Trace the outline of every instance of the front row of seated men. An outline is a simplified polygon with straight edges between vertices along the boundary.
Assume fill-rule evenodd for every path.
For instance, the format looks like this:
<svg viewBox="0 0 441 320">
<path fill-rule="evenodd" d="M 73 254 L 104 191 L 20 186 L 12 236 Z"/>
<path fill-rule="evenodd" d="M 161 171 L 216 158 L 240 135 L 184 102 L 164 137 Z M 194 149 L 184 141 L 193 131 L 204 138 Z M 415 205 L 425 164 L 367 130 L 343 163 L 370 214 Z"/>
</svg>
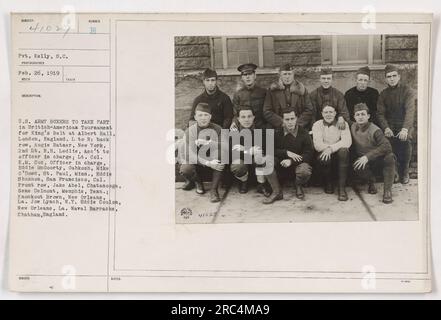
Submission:
<svg viewBox="0 0 441 320">
<path fill-rule="evenodd" d="M 355 105 L 353 113 L 355 121 L 349 129 L 348 123 L 342 131 L 338 122 L 336 109 L 329 105 L 322 109 L 322 119 L 315 122 L 312 128 L 312 140 L 309 133 L 298 124 L 298 119 L 295 109 L 289 108 L 282 110 L 283 118 L 283 125 L 281 129 L 265 129 L 273 134 L 271 139 L 264 139 L 267 135 L 263 133 L 263 139 L 256 139 L 254 132 L 256 128 L 254 110 L 249 106 L 240 107 L 238 114 L 238 124 L 237 133 L 242 136 L 247 129 L 253 138 L 251 143 L 240 140 L 234 144 L 230 142 L 228 130 L 222 130 L 220 126 L 211 122 L 212 114 L 210 105 L 201 101 L 196 107 L 194 117 L 196 123 L 187 128 L 184 138 L 179 145 L 180 172 L 186 180 L 183 190 L 195 189 L 198 194 L 205 193 L 200 172 L 207 169 L 212 172 L 212 182 L 209 201 L 220 202 L 218 189 L 223 171 L 228 168 L 239 182 L 239 193 L 248 192 L 248 181 L 251 174 L 255 172 L 258 184 L 257 191 L 264 195 L 263 204 L 270 204 L 283 198 L 283 192 L 280 184 L 293 178 L 297 199 L 305 199 L 303 187 L 309 180 L 314 170 L 318 170 L 324 179 L 324 189 L 326 193 L 333 194 L 333 172 L 338 173 L 338 201 L 348 201 L 346 186 L 348 173 L 352 172 L 354 176 L 368 181 L 368 192 L 372 194 L 376 193 L 374 168 L 382 168 L 384 183 L 383 202 L 387 204 L 393 202 L 391 189 L 394 180 L 396 159 L 390 143 L 381 129 L 371 122 L 368 105 L 361 103 Z M 228 151 L 227 161 L 221 156 L 224 150 Z M 227 132 L 227 138 L 222 138 L 223 132 Z M 352 160 L 352 170 L 349 170 L 349 165 Z"/>
</svg>

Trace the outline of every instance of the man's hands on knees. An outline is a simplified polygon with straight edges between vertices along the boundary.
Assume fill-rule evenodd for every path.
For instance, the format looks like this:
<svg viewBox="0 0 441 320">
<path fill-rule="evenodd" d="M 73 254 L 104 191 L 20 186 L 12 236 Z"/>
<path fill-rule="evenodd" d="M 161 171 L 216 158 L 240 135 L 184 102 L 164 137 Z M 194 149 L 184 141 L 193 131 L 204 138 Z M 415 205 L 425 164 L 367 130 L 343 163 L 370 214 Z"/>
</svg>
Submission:
<svg viewBox="0 0 441 320">
<path fill-rule="evenodd" d="M 304 160 L 303 159 L 302 156 L 299 155 L 293 152 L 289 151 L 287 151 L 287 153 L 288 157 L 292 159 L 292 160 L 296 162 L 300 162 Z"/>
<path fill-rule="evenodd" d="M 365 169 L 365 167 L 369 160 L 368 159 L 366 156 L 362 156 L 355 161 L 353 166 L 355 170 L 360 170 Z"/>
<path fill-rule="evenodd" d="M 282 160 L 280 164 L 282 167 L 287 168 L 291 166 L 293 162 L 293 160 L 291 159 L 284 159 L 286 160 Z"/>
<path fill-rule="evenodd" d="M 219 160 L 213 159 L 215 160 L 207 161 L 206 166 L 212 168 L 214 170 L 219 171 L 223 171 L 223 170 L 225 166 L 226 165 L 222 164 Z"/>
<path fill-rule="evenodd" d="M 332 151 L 331 147 L 328 146 L 320 155 L 319 159 L 323 161 L 327 161 L 331 158 L 332 152 Z"/>
<path fill-rule="evenodd" d="M 398 138 L 402 141 L 407 141 L 408 137 L 408 129 L 404 128 L 402 128 L 398 135 Z"/>
<path fill-rule="evenodd" d="M 394 137 L 393 136 L 393 132 L 390 128 L 386 128 L 384 131 L 385 136 L 388 138 Z"/>
</svg>

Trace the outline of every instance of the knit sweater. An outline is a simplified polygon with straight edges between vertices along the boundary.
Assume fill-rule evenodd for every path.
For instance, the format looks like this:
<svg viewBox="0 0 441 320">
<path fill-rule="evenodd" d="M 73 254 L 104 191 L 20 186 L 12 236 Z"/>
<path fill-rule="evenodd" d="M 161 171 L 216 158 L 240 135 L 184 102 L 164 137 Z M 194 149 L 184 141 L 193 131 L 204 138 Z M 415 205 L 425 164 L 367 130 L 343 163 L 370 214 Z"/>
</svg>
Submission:
<svg viewBox="0 0 441 320">
<path fill-rule="evenodd" d="M 369 161 L 374 160 L 379 157 L 384 156 L 393 151 L 390 142 L 384 135 L 381 129 L 373 123 L 368 122 L 361 126 L 354 122 L 351 127 L 351 131 L 356 154 L 360 157 L 365 155 Z"/>
<path fill-rule="evenodd" d="M 311 101 L 315 110 L 315 121 L 322 119 L 322 111 L 324 106 L 329 105 L 335 108 L 337 113 L 337 117 L 342 116 L 346 122 L 350 121 L 349 115 L 343 93 L 336 89 L 332 87 L 325 89 L 321 86 L 316 89 L 312 91 L 310 95 Z"/>
<path fill-rule="evenodd" d="M 196 140 L 200 139 L 210 141 L 210 146 L 218 153 L 217 157 L 212 154 L 208 156 L 210 157 L 218 159 L 220 155 L 221 149 L 226 147 L 222 140 L 221 133 L 222 128 L 214 123 L 209 123 L 208 127 L 202 128 L 195 122 L 192 124 L 185 130 L 184 137 L 184 145 L 185 147 L 183 157 L 188 160 L 191 159 L 195 160 L 197 159 L 199 163 L 206 165 L 207 158 L 203 152 L 199 156 L 199 149 L 201 148 L 196 145 Z"/>
<path fill-rule="evenodd" d="M 192 125 L 194 122 L 195 109 L 198 104 L 202 102 L 206 103 L 210 106 L 212 115 L 211 122 L 216 124 L 222 127 L 222 128 L 229 129 L 233 118 L 233 105 L 228 95 L 227 95 L 218 88 L 217 88 L 215 93 L 211 95 L 208 94 L 205 89 L 198 97 L 196 97 L 193 103 L 192 109 L 189 121 L 189 125 Z"/>
<path fill-rule="evenodd" d="M 377 105 L 379 94 L 378 90 L 370 87 L 367 87 L 365 91 L 359 91 L 356 86 L 346 91 L 345 96 L 346 105 L 349 113 L 351 122 L 355 122 L 354 117 L 354 106 L 360 103 L 364 103 L 368 106 L 371 116 L 370 121 L 376 124 L 377 122 L 376 118 L 377 110 Z"/>
<path fill-rule="evenodd" d="M 341 148 L 348 148 L 351 146 L 352 142 L 349 126 L 346 122 L 345 130 L 339 130 L 336 125 L 335 120 L 333 124 L 328 124 L 323 120 L 319 120 L 312 126 L 314 148 L 318 152 L 323 152 L 327 147 L 331 147 L 332 153 L 336 152 Z"/>
<path fill-rule="evenodd" d="M 415 100 L 416 98 L 412 89 L 400 83 L 394 87 L 388 87 L 382 91 L 379 97 L 377 107 L 377 115 L 379 126 L 383 129 L 390 128 L 396 135 L 403 127 L 409 130 L 414 127 L 415 108 Z"/>
</svg>

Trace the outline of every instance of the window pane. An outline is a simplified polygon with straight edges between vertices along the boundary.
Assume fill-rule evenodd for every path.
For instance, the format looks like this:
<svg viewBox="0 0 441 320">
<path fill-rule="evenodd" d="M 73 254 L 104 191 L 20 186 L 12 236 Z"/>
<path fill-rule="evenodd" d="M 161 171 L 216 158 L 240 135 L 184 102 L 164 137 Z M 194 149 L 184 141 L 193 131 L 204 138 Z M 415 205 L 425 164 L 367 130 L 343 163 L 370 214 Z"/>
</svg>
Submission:
<svg viewBox="0 0 441 320">
<path fill-rule="evenodd" d="M 337 37 L 337 51 L 338 63 L 344 64 L 361 63 L 368 63 L 368 36 L 362 35 L 358 35 L 354 36 L 350 35 L 341 35 Z"/>
<path fill-rule="evenodd" d="M 331 64 L 332 62 L 332 36 L 322 36 L 321 41 L 321 45 L 322 63 L 325 64 Z"/>
<path fill-rule="evenodd" d="M 227 40 L 228 62 L 228 68 L 235 68 L 241 64 L 250 62 L 258 64 L 258 43 L 257 38 L 231 38 Z"/>
<path fill-rule="evenodd" d="M 382 63 L 383 59 L 382 55 L 383 49 L 382 51 L 383 40 L 383 36 L 381 35 L 374 35 L 373 38 L 373 57 L 374 63 Z"/>
<path fill-rule="evenodd" d="M 267 36 L 268 37 L 263 37 L 263 53 L 264 67 L 273 67 L 275 58 L 274 53 L 274 44 L 273 37 Z"/>
<path fill-rule="evenodd" d="M 231 67 L 235 67 L 239 65 L 239 53 L 237 52 L 230 52 L 229 50 L 228 55 L 228 66 Z"/>
<path fill-rule="evenodd" d="M 214 38 L 212 39 L 213 43 L 214 67 L 217 68 L 223 68 L 222 46 L 222 42 L 221 38 Z"/>
</svg>

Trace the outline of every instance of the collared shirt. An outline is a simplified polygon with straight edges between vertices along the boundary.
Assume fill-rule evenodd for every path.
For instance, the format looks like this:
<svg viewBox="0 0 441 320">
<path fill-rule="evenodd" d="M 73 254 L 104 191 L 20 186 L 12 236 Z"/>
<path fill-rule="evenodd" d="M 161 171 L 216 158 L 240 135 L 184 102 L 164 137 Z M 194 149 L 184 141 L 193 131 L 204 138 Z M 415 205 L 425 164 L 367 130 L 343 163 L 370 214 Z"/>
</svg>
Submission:
<svg viewBox="0 0 441 320">
<path fill-rule="evenodd" d="M 287 127 L 283 127 L 284 132 L 284 136 L 285 136 L 289 134 L 291 134 L 295 139 L 297 136 L 298 131 L 298 127 L 297 123 L 295 127 L 293 130 L 289 130 L 285 128 Z"/>
<path fill-rule="evenodd" d="M 341 148 L 349 148 L 352 143 L 351 133 L 350 132 L 349 126 L 345 121 L 345 129 L 343 130 L 338 129 L 335 119 L 330 125 L 323 120 L 317 120 L 312 127 L 314 148 L 319 152 L 323 151 L 328 147 L 330 147 L 333 153 L 337 151 Z"/>
</svg>

